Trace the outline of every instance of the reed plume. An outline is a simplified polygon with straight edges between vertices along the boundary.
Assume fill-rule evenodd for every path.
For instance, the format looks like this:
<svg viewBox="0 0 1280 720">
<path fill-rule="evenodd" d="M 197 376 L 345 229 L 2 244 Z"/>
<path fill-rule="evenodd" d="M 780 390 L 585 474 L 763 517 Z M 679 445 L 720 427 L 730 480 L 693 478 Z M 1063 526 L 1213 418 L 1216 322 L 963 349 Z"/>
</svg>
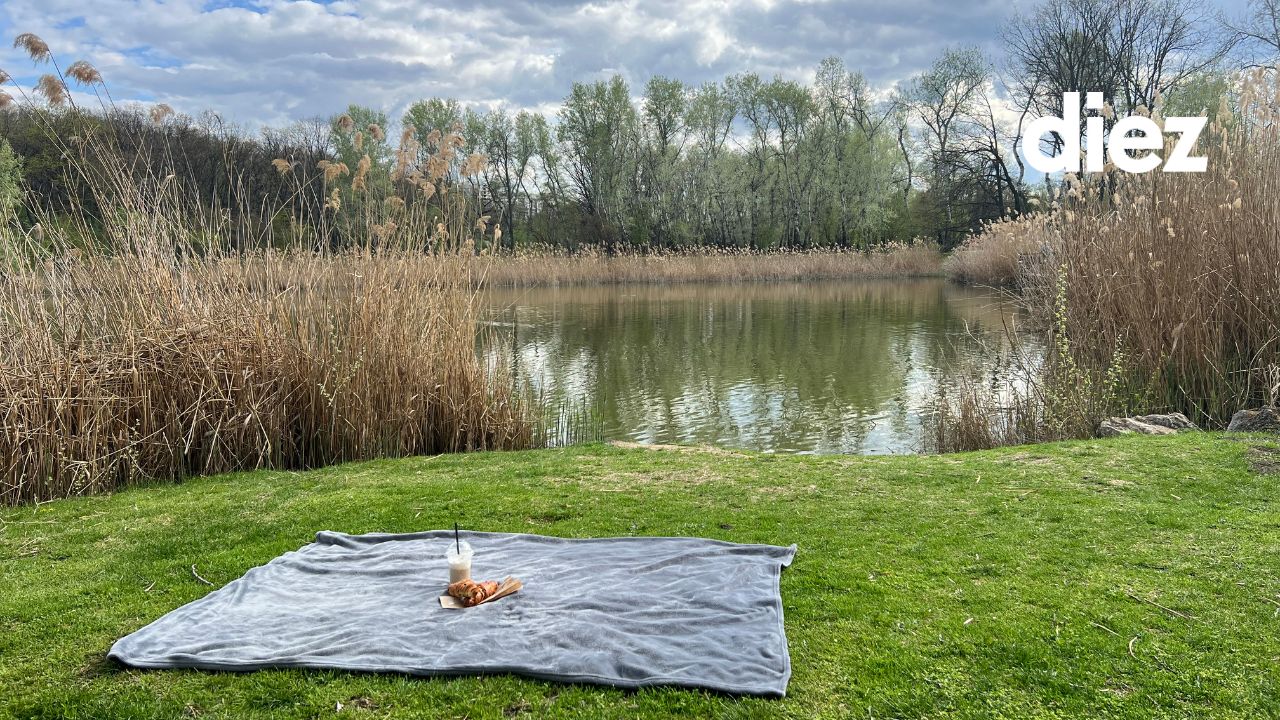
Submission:
<svg viewBox="0 0 1280 720">
<path fill-rule="evenodd" d="M 65 75 L 75 80 L 81 85 L 86 86 L 103 83 L 103 79 L 100 73 L 96 68 L 86 61 L 82 60 L 78 60 L 67 68 Z"/>
<path fill-rule="evenodd" d="M 150 108 L 150 117 L 153 123 L 160 124 L 166 119 L 174 114 L 173 108 L 165 103 L 159 103 Z"/>
<path fill-rule="evenodd" d="M 467 177 L 474 176 L 482 172 L 488 163 L 488 159 L 483 153 L 473 153 L 467 158 L 462 171 L 462 175 Z"/>
<path fill-rule="evenodd" d="M 34 61 L 39 63 L 48 61 L 52 58 L 49 46 L 41 38 L 34 34 L 28 32 L 20 34 L 16 37 L 13 43 L 14 48 L 22 48 L 29 56 Z"/>
<path fill-rule="evenodd" d="M 443 153 L 438 153 L 429 159 L 427 165 L 427 175 L 432 181 L 444 178 L 450 167 L 450 161 L 448 156 Z"/>
<path fill-rule="evenodd" d="M 45 74 L 40 77 L 35 88 L 35 92 L 44 97 L 50 106 L 58 107 L 67 103 L 69 96 L 66 85 L 58 76 L 51 74 Z"/>
<path fill-rule="evenodd" d="M 27 227 L 0 228 L 11 249 L 0 282 L 0 405 L 0 505 L 112 490 L 140 482 L 252 468 L 306 468 L 363 458 L 533 446 L 536 421 L 503 368 L 481 360 L 477 289 L 489 258 L 478 254 L 472 232 L 475 198 L 457 191 L 424 201 L 416 188 L 374 181 L 375 165 L 362 156 L 353 176 L 345 163 L 328 162 L 317 175 L 285 156 L 270 161 L 276 173 L 296 173 L 298 187 L 324 179 L 324 211 L 303 222 L 287 202 L 252 208 L 237 190 L 230 190 L 233 208 L 211 212 L 170 156 L 157 156 L 142 164 L 119 150 L 136 142 L 128 124 L 111 125 L 109 134 L 87 124 L 86 131 L 46 140 L 62 152 L 51 155 L 87 198 L 73 192 L 70 206 L 43 207 L 35 193 L 24 198 Z M 60 78 L 48 75 L 38 90 L 51 102 L 67 92 Z M 77 82 L 99 81 L 85 64 L 66 74 Z M 413 139 L 396 151 L 411 165 L 418 161 Z M 158 124 L 174 112 L 160 103 L 150 110 Z M 46 52 L 33 36 L 19 43 L 38 56 Z"/>
<path fill-rule="evenodd" d="M 367 177 L 372 166 L 372 161 L 368 154 L 364 154 L 358 163 L 356 173 L 352 180 L 352 190 L 355 192 L 364 192 L 367 188 Z"/>
<path fill-rule="evenodd" d="M 317 168 L 321 170 L 326 183 L 331 183 L 342 177 L 350 174 L 348 166 L 342 162 L 335 162 L 327 160 L 322 160 L 317 163 Z"/>
</svg>

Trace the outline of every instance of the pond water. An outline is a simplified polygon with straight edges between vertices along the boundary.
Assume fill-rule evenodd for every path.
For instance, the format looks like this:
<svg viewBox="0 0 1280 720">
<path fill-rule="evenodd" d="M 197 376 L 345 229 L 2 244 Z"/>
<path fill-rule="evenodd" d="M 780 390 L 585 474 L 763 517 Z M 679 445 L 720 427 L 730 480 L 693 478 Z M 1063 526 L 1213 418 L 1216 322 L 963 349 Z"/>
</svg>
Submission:
<svg viewBox="0 0 1280 720">
<path fill-rule="evenodd" d="M 507 354 L 511 365 L 550 406 L 588 407 L 605 439 L 652 443 L 698 444 L 769 451 L 866 454 L 919 452 L 923 420 L 938 385 L 960 369 L 997 374 L 1008 322 L 1016 320 L 1015 310 L 990 292 L 957 286 L 942 279 L 781 283 L 596 286 L 489 291 L 489 327 L 493 332 L 485 353 Z"/>
</svg>

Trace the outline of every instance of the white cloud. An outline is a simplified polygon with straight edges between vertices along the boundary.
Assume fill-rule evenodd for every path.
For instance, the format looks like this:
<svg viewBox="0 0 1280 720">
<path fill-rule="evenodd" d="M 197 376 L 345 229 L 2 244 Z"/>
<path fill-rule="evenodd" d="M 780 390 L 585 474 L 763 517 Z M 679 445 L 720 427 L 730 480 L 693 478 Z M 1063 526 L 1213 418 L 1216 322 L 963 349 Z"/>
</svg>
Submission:
<svg viewBox="0 0 1280 720">
<path fill-rule="evenodd" d="M 421 3 L 417 0 L 344 0 L 326 3 L 303 0 L 98 0 L 90 7 L 82 0 L 5 0 L 0 10 L 0 30 L 12 35 L 29 30 L 42 36 L 64 62 L 84 57 L 99 67 L 117 98 L 162 101 L 189 113 L 211 108 L 240 123 L 274 123 L 337 112 L 351 102 L 377 107 L 396 117 L 414 99 L 441 95 L 484 106 L 553 107 L 574 82 L 621 72 L 636 90 L 650 75 L 660 74 L 698 83 L 745 71 L 807 80 L 820 59 L 835 54 L 881 87 L 925 68 L 945 45 L 990 43 L 1010 4 L 989 0 L 961 3 L 936 0 L 798 2 L 793 0 L 601 0 L 585 3 L 562 0 Z M 35 77 L 29 60 L 2 44 L 0 66 L 19 77 Z"/>
</svg>

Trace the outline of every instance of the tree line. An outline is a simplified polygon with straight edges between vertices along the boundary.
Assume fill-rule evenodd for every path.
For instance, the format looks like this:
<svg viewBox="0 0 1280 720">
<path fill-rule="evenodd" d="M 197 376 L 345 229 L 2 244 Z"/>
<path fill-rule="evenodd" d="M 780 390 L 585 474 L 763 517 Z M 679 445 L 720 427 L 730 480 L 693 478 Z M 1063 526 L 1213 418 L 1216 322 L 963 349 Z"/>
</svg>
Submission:
<svg viewBox="0 0 1280 720">
<path fill-rule="evenodd" d="M 1162 105 L 1168 114 L 1211 113 L 1230 98 L 1227 71 L 1250 66 L 1274 67 L 1280 48 L 1280 0 L 1253 0 L 1244 20 L 1229 21 L 1188 0 L 1048 0 L 1012 18 L 1000 31 L 1005 56 L 993 59 L 972 48 L 947 49 L 927 71 L 889 90 L 879 90 L 836 57 L 821 61 L 810 84 L 746 72 L 697 86 L 657 75 L 635 89 L 621 77 L 572 84 L 557 113 L 477 109 L 446 98 L 422 99 L 394 120 L 379 110 L 353 105 L 340 115 L 249 134 L 210 113 L 190 118 L 162 107 L 50 112 L 20 107 L 0 116 L 0 202 L 15 206 L 13 185 L 52 209 L 92 199 L 64 173 L 63 146 L 47 142 L 50 127 L 61 138 L 106 131 L 137 166 L 176 172 L 197 194 L 196 211 L 243 214 L 255 223 L 324 226 L 330 243 L 353 242 L 329 216 L 371 212 L 353 192 L 341 203 L 331 185 L 343 176 L 429 204 L 433 199 L 412 194 L 414 167 L 431 157 L 446 134 L 462 144 L 447 177 L 474 200 L 474 213 L 501 228 L 501 244 L 508 249 L 530 246 L 645 251 L 701 246 L 756 249 L 834 247 L 862 249 L 924 237 L 950 249 L 988 221 L 1029 212 L 1044 185 L 1031 182 L 1018 149 L 1026 122 L 1036 114 L 1060 113 L 1064 91 L 1101 91 L 1118 117 Z M 1039 141 L 1060 148 L 1061 137 Z M 483 165 L 463 168 L 482 155 Z"/>
</svg>

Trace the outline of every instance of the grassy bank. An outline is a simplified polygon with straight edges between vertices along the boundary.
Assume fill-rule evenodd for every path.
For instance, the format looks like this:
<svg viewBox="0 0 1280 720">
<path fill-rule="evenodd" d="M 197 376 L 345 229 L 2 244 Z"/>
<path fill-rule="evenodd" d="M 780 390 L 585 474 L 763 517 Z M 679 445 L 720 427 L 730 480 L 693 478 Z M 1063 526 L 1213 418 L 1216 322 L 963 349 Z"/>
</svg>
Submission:
<svg viewBox="0 0 1280 720">
<path fill-rule="evenodd" d="M 1280 581 L 1274 560 L 1280 541 L 1277 476 L 1255 473 L 1250 463 L 1275 467 L 1278 449 L 1208 434 L 1068 443 L 952 456 L 879 458 L 791 456 L 592 447 L 365 462 L 304 473 L 262 472 L 222 476 L 0 511 L 0 716 L 86 718 L 261 717 L 287 718 L 720 717 L 1264 717 L 1277 711 Z M 569 536 L 696 535 L 744 542 L 799 543 L 799 556 L 781 582 L 794 675 L 786 701 L 742 700 L 667 688 L 633 693 L 498 677 L 433 680 L 330 672 L 273 671 L 248 674 L 126 671 L 103 660 L 114 639 L 211 590 L 191 570 L 219 586 L 328 529 L 354 532 L 419 530 L 446 526 L 456 518 L 472 528 Z"/>
<path fill-rule="evenodd" d="M 693 249 L 660 253 L 624 253 L 609 255 L 592 250 L 577 253 L 535 252 L 531 251 L 492 257 L 483 281 L 490 286 L 512 287 L 639 283 L 790 281 L 867 278 L 904 278 L 942 275 L 943 256 L 934 246 L 925 244 L 893 245 L 868 251 L 819 249 L 806 251 L 757 252 L 744 250 Z"/>
</svg>

